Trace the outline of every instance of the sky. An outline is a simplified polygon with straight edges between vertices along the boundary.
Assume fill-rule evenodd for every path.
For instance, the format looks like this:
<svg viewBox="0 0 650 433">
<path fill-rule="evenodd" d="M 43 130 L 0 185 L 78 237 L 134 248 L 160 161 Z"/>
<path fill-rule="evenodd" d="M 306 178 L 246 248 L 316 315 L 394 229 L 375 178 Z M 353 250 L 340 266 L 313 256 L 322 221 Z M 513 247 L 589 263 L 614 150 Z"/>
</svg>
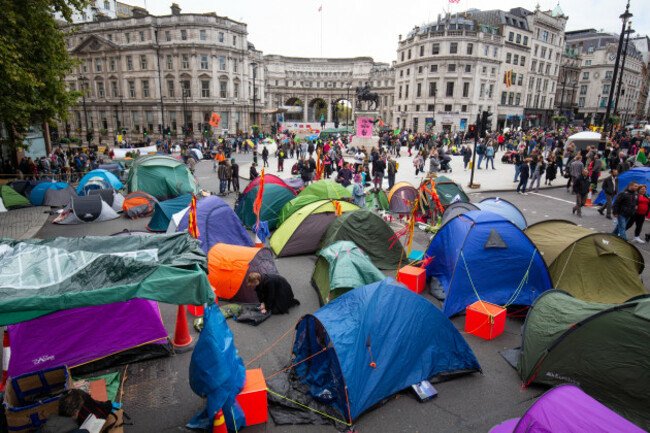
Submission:
<svg viewBox="0 0 650 433">
<path fill-rule="evenodd" d="M 184 13 L 196 13 L 215 12 L 220 15 L 248 24 L 248 41 L 265 54 L 276 54 L 301 57 L 347 57 L 370 56 L 376 61 L 388 63 L 396 59 L 398 35 L 407 35 L 415 26 L 436 20 L 438 15 L 449 10 L 453 13 L 473 8 L 507 10 L 514 7 L 523 7 L 533 11 L 538 2 L 542 10 L 552 10 L 557 4 L 557 0 L 461 0 L 454 5 L 445 0 L 241 0 L 219 1 L 195 0 L 122 0 L 126 3 L 146 7 L 152 15 L 169 15 L 172 1 L 178 3 Z M 624 12 L 626 0 L 560 0 L 560 6 L 569 18 L 566 30 L 593 28 L 609 32 L 620 33 L 622 23 L 618 16 Z M 650 35 L 650 0 L 631 0 L 632 28 L 641 35 Z"/>
</svg>

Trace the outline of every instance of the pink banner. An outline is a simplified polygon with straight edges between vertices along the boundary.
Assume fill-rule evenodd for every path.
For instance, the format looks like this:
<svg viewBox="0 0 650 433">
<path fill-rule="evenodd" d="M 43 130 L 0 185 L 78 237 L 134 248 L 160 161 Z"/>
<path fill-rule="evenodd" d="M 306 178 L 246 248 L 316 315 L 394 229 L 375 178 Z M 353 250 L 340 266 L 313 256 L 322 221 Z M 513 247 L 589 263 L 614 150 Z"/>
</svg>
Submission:
<svg viewBox="0 0 650 433">
<path fill-rule="evenodd" d="M 373 126 L 371 118 L 357 118 L 357 136 L 362 137 L 372 137 L 372 126 Z"/>
</svg>

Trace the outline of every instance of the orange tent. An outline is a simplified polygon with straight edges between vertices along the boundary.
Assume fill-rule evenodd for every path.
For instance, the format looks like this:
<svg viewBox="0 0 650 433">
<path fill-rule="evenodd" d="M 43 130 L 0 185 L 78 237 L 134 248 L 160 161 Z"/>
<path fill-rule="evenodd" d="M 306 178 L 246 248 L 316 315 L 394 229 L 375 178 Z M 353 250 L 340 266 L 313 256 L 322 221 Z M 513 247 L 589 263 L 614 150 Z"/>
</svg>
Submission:
<svg viewBox="0 0 650 433">
<path fill-rule="evenodd" d="M 256 272 L 263 274 L 278 274 L 271 250 L 267 248 L 249 247 L 221 243 L 217 243 L 210 250 L 208 254 L 208 278 L 216 294 L 220 298 L 235 301 L 250 303 L 255 303 L 259 302 L 254 288 L 248 286 L 246 282 L 249 273 Z"/>
<path fill-rule="evenodd" d="M 142 191 L 135 191 L 125 197 L 122 208 L 125 216 L 132 219 L 148 216 L 151 216 L 154 210 L 155 203 L 159 202 L 154 197 L 147 193 Z"/>
</svg>

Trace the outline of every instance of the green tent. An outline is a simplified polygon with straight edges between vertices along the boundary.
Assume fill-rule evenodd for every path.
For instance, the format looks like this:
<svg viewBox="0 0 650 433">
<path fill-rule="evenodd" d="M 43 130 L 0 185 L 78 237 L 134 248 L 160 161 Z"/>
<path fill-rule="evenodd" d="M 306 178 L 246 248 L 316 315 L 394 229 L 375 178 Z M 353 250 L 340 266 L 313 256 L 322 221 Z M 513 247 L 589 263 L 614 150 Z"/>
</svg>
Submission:
<svg viewBox="0 0 650 433">
<path fill-rule="evenodd" d="M 274 233 L 270 238 L 269 245 L 278 257 L 315 253 L 318 249 L 320 240 L 329 226 L 336 218 L 336 206 L 340 206 L 341 212 L 348 212 L 360 208 L 350 202 L 331 200 L 320 200 L 304 206 L 292 214 Z"/>
<path fill-rule="evenodd" d="M 30 201 L 25 197 L 14 190 L 14 189 L 7 185 L 3 185 L 0 190 L 0 194 L 5 208 L 9 210 L 18 208 L 31 206 Z"/>
<path fill-rule="evenodd" d="M 649 410 L 650 406 L 650 317 L 650 296 L 644 296 L 619 304 L 590 303 L 575 298 L 561 290 L 552 290 L 541 294 L 531 308 L 526 319 L 522 335 L 522 347 L 520 351 L 517 369 L 524 385 L 536 383 L 554 386 L 564 383 L 577 384 L 586 393 L 646 430 L 650 430 Z"/>
<path fill-rule="evenodd" d="M 369 209 L 376 209 L 381 210 L 388 211 L 390 207 L 387 196 L 384 190 L 371 187 L 365 188 L 365 190 L 367 193 L 366 198 L 365 207 Z M 353 191 L 354 184 L 350 184 L 346 188 L 351 194 Z"/>
<path fill-rule="evenodd" d="M 546 220 L 528 227 L 525 232 L 538 249 L 547 266 L 554 288 L 561 289 L 582 300 L 591 302 L 614 303 L 624 302 L 632 297 L 648 293 L 639 277 L 644 267 L 644 259 L 636 247 L 617 236 L 607 233 L 600 233 L 565 220 Z"/>
<path fill-rule="evenodd" d="M 277 220 L 283 207 L 289 202 L 296 197 L 296 192 L 290 187 L 284 183 L 280 184 L 272 183 L 265 183 L 262 198 L 262 202 L 260 212 L 260 221 L 266 221 L 270 230 L 275 229 L 278 225 Z M 246 228 L 251 228 L 257 224 L 257 217 L 254 212 L 254 203 L 258 194 L 259 186 L 255 186 L 245 193 L 234 210 Z"/>
<path fill-rule="evenodd" d="M 344 198 L 352 198 L 352 193 L 340 184 L 330 180 L 318 180 L 320 181 L 313 182 L 307 186 L 300 192 L 299 196 L 312 195 L 322 199 L 333 199 L 338 200 Z"/>
<path fill-rule="evenodd" d="M 312 195 L 300 195 L 300 194 L 291 200 L 283 206 L 279 214 L 276 222 L 276 226 L 280 226 L 289 216 L 299 209 L 306 205 L 314 202 L 320 200 L 320 198 L 316 196 Z"/>
<path fill-rule="evenodd" d="M 321 248 L 327 247 L 337 241 L 346 240 L 351 241 L 368 254 L 374 265 L 381 269 L 397 269 L 402 258 L 407 262 L 401 242 L 393 240 L 395 233 L 379 214 L 368 209 L 359 209 L 342 215 L 330 224 L 321 241 Z"/>
<path fill-rule="evenodd" d="M 159 154 L 143 156 L 136 159 L 129 171 L 127 182 L 127 189 L 129 193 L 137 191 L 143 191 L 148 193 L 161 201 L 169 199 L 187 193 L 198 194 L 199 190 L 199 186 L 197 181 L 188 168 L 182 161 L 171 156 Z"/>
<path fill-rule="evenodd" d="M 446 207 L 452 203 L 459 202 L 469 202 L 470 200 L 461 186 L 448 177 L 443 176 L 439 176 L 432 179 L 435 184 L 436 192 L 443 207 Z M 431 200 L 431 195 L 427 193 L 423 187 L 427 187 L 430 188 L 431 179 L 427 179 L 419 190 L 425 192 L 427 202 Z"/>
<path fill-rule="evenodd" d="M 53 239 L 20 241 L 8 239 L 0 239 L 0 249 L 3 253 L 0 257 L 0 326 L 21 322 L 65 309 L 107 304 L 139 298 L 174 304 L 200 305 L 213 302 L 215 297 L 205 274 L 206 257 L 200 247 L 200 242 L 183 233 L 171 235 L 114 237 L 57 238 Z"/>
<path fill-rule="evenodd" d="M 383 280 L 385 276 L 380 270 L 375 267 L 369 257 L 351 241 L 337 241 L 322 249 L 318 254 L 319 258 L 316 264 L 311 280 L 312 286 L 318 291 L 320 306 L 324 305 L 352 289 Z"/>
</svg>

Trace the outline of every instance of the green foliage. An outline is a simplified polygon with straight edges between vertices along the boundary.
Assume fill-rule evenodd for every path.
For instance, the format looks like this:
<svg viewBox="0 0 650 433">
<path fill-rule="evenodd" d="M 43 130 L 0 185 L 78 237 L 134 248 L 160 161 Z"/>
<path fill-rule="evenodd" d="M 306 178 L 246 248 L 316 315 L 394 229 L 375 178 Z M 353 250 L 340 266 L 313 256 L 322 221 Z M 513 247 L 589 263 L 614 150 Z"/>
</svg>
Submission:
<svg viewBox="0 0 650 433">
<path fill-rule="evenodd" d="M 621 122 L 621 118 L 615 115 L 610 115 L 608 122 L 611 124 L 616 125 L 620 124 Z"/>
<path fill-rule="evenodd" d="M 53 17 L 53 12 L 59 12 L 67 21 L 71 19 L 73 12 L 86 6 L 88 0 L 3 0 L 0 9 L 0 75 L 0 120 L 5 126 L 8 133 L 9 146 L 21 145 L 21 132 L 26 130 L 30 125 L 52 120 L 57 117 L 65 119 L 68 107 L 76 102 L 80 94 L 67 91 L 64 80 L 66 74 L 71 71 L 75 63 L 69 56 L 65 46 L 64 35 Z"/>
</svg>

